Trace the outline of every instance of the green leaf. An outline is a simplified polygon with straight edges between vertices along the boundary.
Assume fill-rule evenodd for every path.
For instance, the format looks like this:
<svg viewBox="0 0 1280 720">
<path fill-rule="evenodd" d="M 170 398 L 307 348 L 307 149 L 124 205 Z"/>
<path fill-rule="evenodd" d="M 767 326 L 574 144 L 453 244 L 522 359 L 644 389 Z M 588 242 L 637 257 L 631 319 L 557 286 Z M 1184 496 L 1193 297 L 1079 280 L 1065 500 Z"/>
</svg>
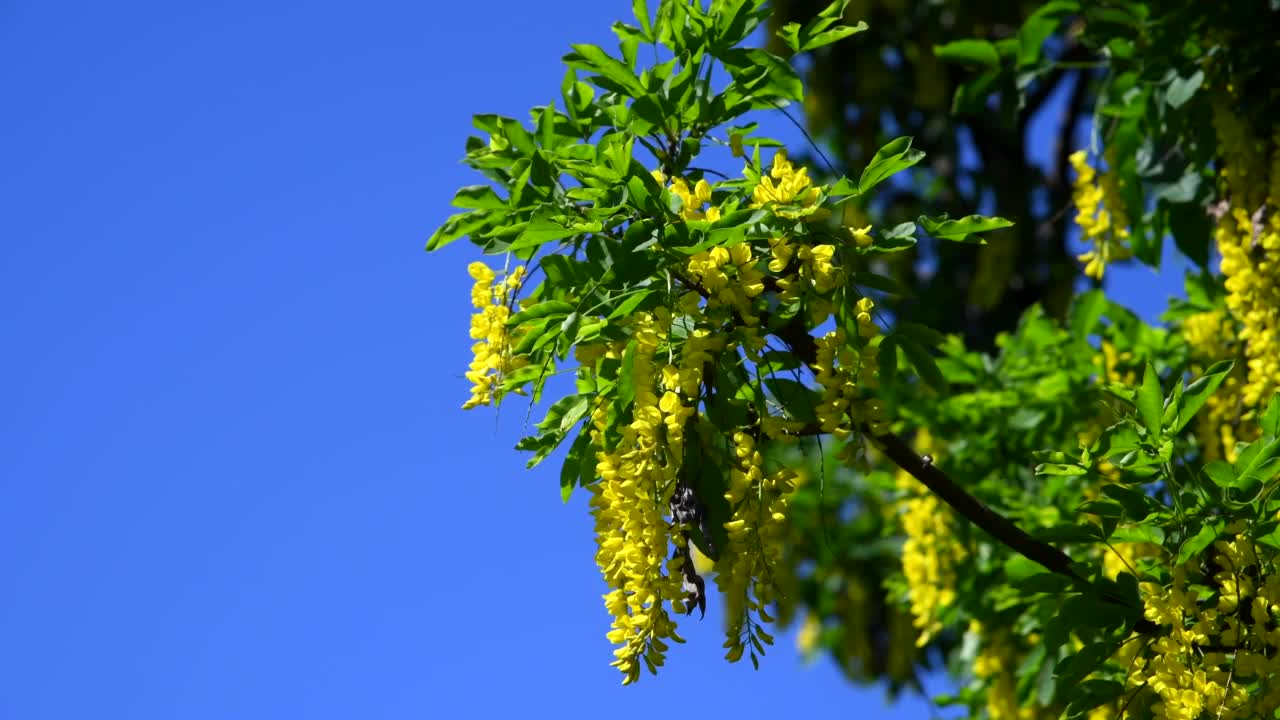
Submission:
<svg viewBox="0 0 1280 720">
<path fill-rule="evenodd" d="M 599 232 L 602 228 L 602 224 L 598 222 L 566 224 L 564 216 L 553 216 L 549 214 L 540 212 L 531 219 L 528 225 L 507 250 L 512 252 L 525 249 L 539 247 L 548 242 L 552 242 L 592 232 Z"/>
<path fill-rule="evenodd" d="M 859 192 L 857 185 L 847 177 L 842 176 L 827 191 L 828 197 L 838 197 L 857 196 Z"/>
<path fill-rule="evenodd" d="M 507 209 L 507 202 L 499 197 L 491 186 L 484 185 L 471 185 L 460 188 L 456 193 L 452 204 L 457 207 L 471 209 Z"/>
<path fill-rule="evenodd" d="M 1055 673 L 1059 686 L 1074 690 L 1076 684 L 1102 665 L 1115 651 L 1118 647 L 1118 642 L 1109 639 L 1099 641 L 1087 644 L 1078 651 L 1072 654 L 1063 662 L 1057 666 Z"/>
<path fill-rule="evenodd" d="M 1105 310 L 1107 305 L 1107 298 L 1101 290 L 1091 290 L 1077 296 L 1073 301 L 1069 312 L 1068 323 L 1072 336 L 1082 340 L 1092 334 Z"/>
<path fill-rule="evenodd" d="M 1113 542 L 1148 543 L 1159 546 L 1164 542 L 1165 534 L 1161 528 L 1151 525 L 1135 525 L 1117 528 L 1111 535 L 1109 539 Z"/>
<path fill-rule="evenodd" d="M 982 239 L 970 240 L 968 235 L 1010 227 L 1014 224 L 1005 218 L 972 215 L 956 220 L 949 220 L 945 215 L 938 218 L 919 217 L 919 222 L 927 233 L 938 239 L 959 242 L 975 242 L 981 244 L 986 242 Z"/>
<path fill-rule="evenodd" d="M 1174 566 L 1180 566 L 1194 556 L 1198 555 L 1213 543 L 1220 535 L 1224 526 L 1222 521 L 1214 521 L 1202 526 L 1194 536 L 1184 542 L 1179 550 Z"/>
<path fill-rule="evenodd" d="M 607 89 L 617 89 L 634 98 L 638 98 L 646 94 L 646 91 L 632 71 L 625 63 L 611 56 L 598 46 L 587 44 L 571 44 L 574 52 L 564 56 L 563 60 L 567 66 L 598 73 L 612 83 L 596 83 Z"/>
<path fill-rule="evenodd" d="M 1259 421 L 1260 428 L 1263 434 L 1275 437 L 1280 435 L 1280 393 L 1276 393 L 1270 400 L 1265 411 Z"/>
<path fill-rule="evenodd" d="M 579 483 L 583 462 L 593 463 L 594 459 L 589 451 L 590 445 L 590 434 L 584 431 L 579 433 L 568 453 L 561 468 L 560 481 L 560 491 L 562 502 L 567 503 L 575 486 Z"/>
<path fill-rule="evenodd" d="M 543 322 L 531 325 L 520 339 L 518 344 L 513 351 L 513 355 L 522 355 L 527 354 L 533 350 L 539 343 L 548 331 L 559 323 L 559 317 L 545 319 Z"/>
<path fill-rule="evenodd" d="M 898 338 L 897 343 L 903 350 L 907 358 L 923 381 L 939 393 L 945 395 L 947 391 L 946 381 L 933 356 L 925 347 L 911 337 L 895 333 L 893 337 Z"/>
<path fill-rule="evenodd" d="M 536 152 L 536 144 L 532 136 L 517 119 L 510 118 L 501 118 L 502 130 L 513 147 L 522 155 L 531 156 Z"/>
<path fill-rule="evenodd" d="M 1036 466 L 1035 471 L 1035 475 L 1048 475 L 1077 476 L 1087 474 L 1087 470 L 1083 467 L 1077 465 L 1061 463 L 1043 463 Z"/>
<path fill-rule="evenodd" d="M 543 433 L 559 433 L 563 435 L 584 418 L 590 409 L 592 394 L 581 393 L 563 397 L 555 402 L 548 410 L 546 416 L 537 426 Z"/>
<path fill-rule="evenodd" d="M 1238 483 L 1246 483 L 1249 479 L 1265 482 L 1269 481 L 1276 470 L 1277 460 L 1280 456 L 1280 438 L 1270 440 L 1264 444 L 1264 438 L 1254 442 L 1242 453 L 1236 464 L 1236 470 L 1238 477 Z"/>
<path fill-rule="evenodd" d="M 921 324 L 910 322 L 901 322 L 895 327 L 895 331 L 904 335 L 928 347 L 937 347 L 942 345 L 945 341 L 945 336 L 940 332 L 930 327 Z"/>
<path fill-rule="evenodd" d="M 616 405 L 619 410 L 628 410 L 634 401 L 635 391 L 634 366 L 637 343 L 632 339 L 624 350 L 618 374 L 618 387 Z"/>
<path fill-rule="evenodd" d="M 764 50 L 736 48 L 724 53 L 720 58 L 726 69 L 735 81 L 754 96 L 763 98 L 776 97 L 800 102 L 803 98 L 803 83 L 793 67 L 785 60 Z M 772 104 L 766 103 L 764 107 L 772 107 Z"/>
<path fill-rule="evenodd" d="M 953 114 L 978 113 L 988 112 L 987 101 L 999 88 L 1003 75 L 1000 69 L 990 69 L 963 83 L 957 87 L 953 99 L 951 110 Z"/>
<path fill-rule="evenodd" d="M 509 328 L 515 327 L 525 322 L 544 318 L 564 316 L 574 311 L 574 306 L 568 302 L 553 300 L 539 303 L 517 313 L 509 318 L 504 325 Z"/>
<path fill-rule="evenodd" d="M 840 25 L 832 28 L 843 16 L 849 0 L 836 0 L 802 27 L 796 22 L 787 23 L 776 33 L 793 52 L 801 52 L 815 49 L 831 44 L 851 35 L 866 30 L 868 25 L 860 20 L 855 26 Z"/>
<path fill-rule="evenodd" d="M 1168 86 L 1165 97 L 1167 104 L 1175 109 L 1180 107 L 1190 99 L 1203 83 L 1205 76 L 1203 70 L 1197 69 L 1191 75 L 1184 77 L 1179 75 L 1174 77 Z"/>
<path fill-rule="evenodd" d="M 915 246 L 918 242 L 916 238 L 910 235 L 902 236 L 894 236 L 886 234 L 875 238 L 870 250 L 876 253 L 888 253 L 899 252 Z"/>
<path fill-rule="evenodd" d="M 608 315 L 608 319 L 613 320 L 629 316 L 635 312 L 643 305 L 652 303 L 661 300 L 663 292 L 657 288 L 647 288 L 642 290 L 633 292 L 628 296 Z"/>
<path fill-rule="evenodd" d="M 773 397 L 779 402 L 790 417 L 801 422 L 811 423 L 816 421 L 815 410 L 818 403 L 818 399 L 815 392 L 802 383 L 791 379 L 774 377 L 764 379 L 763 383 Z"/>
<path fill-rule="evenodd" d="M 757 367 L 761 375 L 766 375 L 798 369 L 801 365 L 799 357 L 791 352 L 770 350 L 763 353 Z"/>
<path fill-rule="evenodd" d="M 1017 63 L 1019 68 L 1035 65 L 1039 61 L 1044 41 L 1056 31 L 1062 19 L 1078 10 L 1079 4 L 1071 0 L 1052 0 L 1036 10 L 1023 24 L 1018 33 L 1018 44 Z"/>
<path fill-rule="evenodd" d="M 1184 388 L 1183 382 L 1179 379 L 1175 379 L 1173 391 L 1164 399 L 1161 423 L 1163 427 L 1171 427 L 1176 419 L 1177 414 L 1181 405 Z"/>
<path fill-rule="evenodd" d="M 1080 507 L 1080 512 L 1106 518 L 1122 518 L 1124 514 L 1123 508 L 1119 503 L 1109 500 L 1096 500 L 1083 503 Z"/>
<path fill-rule="evenodd" d="M 1205 465 L 1203 471 L 1209 478 L 1213 482 L 1217 485 L 1224 488 L 1234 487 L 1236 485 L 1237 475 L 1231 464 L 1223 460 L 1215 460 Z"/>
<path fill-rule="evenodd" d="M 877 366 L 882 385 L 890 387 L 897 372 L 897 342 L 894 335 L 889 335 L 884 337 L 878 348 L 877 355 Z"/>
<path fill-rule="evenodd" d="M 1258 534 L 1254 536 L 1254 540 L 1259 543 L 1264 544 L 1272 548 L 1280 549 L 1280 528 L 1271 525 L 1266 527 L 1260 528 Z"/>
<path fill-rule="evenodd" d="M 1091 522 L 1077 525 L 1069 524 L 1063 524 L 1037 530 L 1031 534 L 1036 538 L 1049 543 L 1094 543 L 1104 539 L 1100 528 Z"/>
<path fill-rule="evenodd" d="M 1041 567 L 1041 571 L 1012 581 L 1010 584 L 1021 593 L 1034 594 L 1040 593 L 1055 594 L 1063 594 L 1072 587 L 1072 581 L 1063 575 L 1045 571 Z"/>
<path fill-rule="evenodd" d="M 1230 360 L 1224 360 L 1215 364 L 1206 370 L 1205 374 L 1187 386 L 1183 394 L 1180 407 L 1177 414 L 1177 421 L 1170 429 L 1172 433 L 1178 433 L 1189 423 L 1221 384 L 1232 370 L 1234 361 Z"/>
<path fill-rule="evenodd" d="M 728 0 L 723 4 L 716 2 L 719 7 L 713 6 L 712 16 L 715 26 L 715 38 L 712 53 L 736 46 L 753 33 L 767 14 L 767 9 L 762 9 L 760 0 Z"/>
<path fill-rule="evenodd" d="M 950 42 L 933 48 L 935 56 L 942 61 L 990 67 L 998 67 L 1000 63 L 1000 57 L 995 45 L 988 41 L 972 39 L 965 39 Z"/>
<path fill-rule="evenodd" d="M 697 495 L 705 504 L 707 522 L 705 526 L 710 532 L 710 537 L 704 535 L 702 526 L 691 528 L 691 538 L 702 553 L 713 560 L 721 559 L 720 550 L 728 546 L 728 539 L 724 524 L 731 519 L 732 509 L 724 496 L 727 488 L 724 468 L 728 464 L 714 445 L 712 438 L 716 437 L 714 426 L 704 420 L 699 420 L 700 429 L 708 432 L 686 432 L 685 455 L 682 470 L 691 478 Z"/>
<path fill-rule="evenodd" d="M 589 411 L 593 394 L 574 394 L 562 398 L 549 407 L 545 417 L 537 426 L 542 433 L 537 436 L 524 438 L 516 445 L 517 449 L 535 452 L 534 456 L 526 465 L 530 468 L 537 466 L 558 447 L 572 428 L 585 417 Z"/>
<path fill-rule="evenodd" d="M 632 0 L 632 7 L 633 15 L 640 24 L 643 32 L 652 39 L 652 28 L 649 10 L 648 11 L 646 0 Z"/>
<path fill-rule="evenodd" d="M 1141 385 L 1135 398 L 1135 405 L 1148 432 L 1148 438 L 1153 439 L 1160 436 L 1163 404 L 1163 397 L 1159 382 L 1159 377 L 1152 364 L 1148 361 Z"/>
<path fill-rule="evenodd" d="M 1066 630 L 1067 634 L 1078 631 L 1081 627 L 1093 630 L 1111 625 L 1123 620 L 1123 613 L 1117 613 L 1115 606 L 1102 600 L 1096 593 L 1069 595 L 1058 607 L 1050 623 L 1046 625 L 1045 641 L 1049 643 L 1050 627 L 1055 641 L 1066 640 L 1066 635 L 1061 631 Z"/>
<path fill-rule="evenodd" d="M 880 233 L 878 240 L 910 239 L 914 242 L 914 237 L 916 230 L 916 223 L 908 221 L 899 224 L 888 230 Z"/>
<path fill-rule="evenodd" d="M 916 164 L 926 156 L 924 152 L 911 148 L 912 137 L 900 137 L 881 147 L 860 177 L 858 188 L 859 194 L 864 194 L 881 182 L 891 176 Z"/>
<path fill-rule="evenodd" d="M 856 271 L 851 275 L 851 280 L 856 286 L 868 288 L 889 294 L 904 297 L 910 297 L 912 293 L 896 281 L 889 277 L 866 271 Z"/>
<path fill-rule="evenodd" d="M 493 212 L 470 211 L 450 216 L 443 225 L 431 235 L 426 246 L 428 252 L 437 250 L 464 236 L 466 236 L 488 227 L 491 223 L 493 218 Z"/>
<path fill-rule="evenodd" d="M 1067 716 L 1073 718 L 1082 716 L 1088 711 L 1107 703 L 1114 701 L 1125 693 L 1124 683 L 1112 680 L 1091 679 L 1083 682 L 1071 688 L 1070 702 L 1066 711 Z"/>
<path fill-rule="evenodd" d="M 1161 512 L 1165 508 L 1157 501 L 1140 489 L 1112 483 L 1105 485 L 1102 489 L 1103 494 L 1124 506 L 1126 519 L 1133 520 L 1142 520 L 1154 513 Z"/>
<path fill-rule="evenodd" d="M 864 21 L 860 21 L 855 25 L 843 25 L 812 36 L 803 42 L 801 50 L 807 51 L 830 45 L 850 36 L 867 30 L 868 26 Z"/>
</svg>

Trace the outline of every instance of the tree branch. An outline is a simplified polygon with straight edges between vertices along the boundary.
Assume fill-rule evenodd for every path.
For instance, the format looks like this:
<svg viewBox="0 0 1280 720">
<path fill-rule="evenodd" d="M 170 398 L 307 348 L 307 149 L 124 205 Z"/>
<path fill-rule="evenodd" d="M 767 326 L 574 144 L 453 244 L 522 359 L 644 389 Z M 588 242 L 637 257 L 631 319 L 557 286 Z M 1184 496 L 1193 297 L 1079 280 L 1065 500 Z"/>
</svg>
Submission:
<svg viewBox="0 0 1280 720">
<path fill-rule="evenodd" d="M 1084 589 L 1093 586 L 1072 568 L 1072 559 L 1061 550 L 1028 534 L 1007 518 L 993 510 L 931 462 L 918 455 L 902 437 L 892 433 L 873 435 L 865 424 L 858 428 L 866 437 L 870 438 L 891 461 L 920 482 L 967 520 L 1007 547 L 1052 572 L 1069 578 Z M 800 314 L 771 332 L 788 345 L 796 356 L 806 365 L 812 366 L 816 361 L 817 345 L 805 326 Z M 1101 594 L 1104 600 L 1132 611 L 1137 609 L 1125 598 L 1103 590 Z M 1143 618 L 1139 618 L 1133 627 L 1140 632 L 1153 632 L 1157 626 Z M 689 278 L 680 278 L 706 297 L 706 291 Z M 769 313 L 760 314 L 760 326 L 769 328 Z M 776 291 L 776 284 L 766 277 L 766 289 Z M 819 434 L 818 427 L 804 429 L 801 434 Z"/>
</svg>

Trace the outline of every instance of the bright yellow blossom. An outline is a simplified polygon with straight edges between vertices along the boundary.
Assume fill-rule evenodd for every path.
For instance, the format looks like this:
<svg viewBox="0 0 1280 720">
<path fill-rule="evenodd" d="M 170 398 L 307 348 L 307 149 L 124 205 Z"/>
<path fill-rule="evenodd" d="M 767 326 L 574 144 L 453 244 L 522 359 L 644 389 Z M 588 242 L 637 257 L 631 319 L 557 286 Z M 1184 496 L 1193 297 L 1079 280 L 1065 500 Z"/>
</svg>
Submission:
<svg viewBox="0 0 1280 720">
<path fill-rule="evenodd" d="M 769 174 L 761 177 L 760 181 L 753 191 L 751 207 L 763 207 L 771 204 L 799 206 L 799 209 L 779 211 L 779 216 L 793 218 L 804 218 L 811 221 L 829 217 L 829 211 L 817 205 L 821 195 L 819 188 L 813 186 L 806 168 L 796 169 L 788 159 L 785 151 L 780 149 L 774 156 Z"/>
<path fill-rule="evenodd" d="M 472 383 L 471 397 L 464 403 L 463 409 L 470 409 L 479 405 L 491 405 L 496 399 L 496 389 L 503 375 L 521 364 L 510 356 L 510 341 L 505 325 L 510 312 L 508 301 L 509 294 L 518 288 L 523 277 L 524 267 L 518 266 L 512 270 L 504 282 L 495 283 L 496 273 L 483 262 L 473 262 L 468 267 L 468 272 L 475 281 L 471 293 L 472 304 L 478 311 L 471 317 L 470 336 L 477 341 L 472 348 L 474 357 L 466 374 L 467 379 Z"/>
<path fill-rule="evenodd" d="M 1085 150 L 1078 150 L 1069 157 L 1070 162 L 1077 173 L 1073 192 L 1073 196 L 1077 209 L 1076 223 L 1082 230 L 1083 240 L 1092 244 L 1094 248 L 1076 258 L 1086 264 L 1085 275 L 1101 280 L 1108 262 L 1129 258 L 1132 252 L 1126 244 L 1130 232 L 1116 177 L 1113 171 L 1100 176 L 1089 164 Z"/>
</svg>

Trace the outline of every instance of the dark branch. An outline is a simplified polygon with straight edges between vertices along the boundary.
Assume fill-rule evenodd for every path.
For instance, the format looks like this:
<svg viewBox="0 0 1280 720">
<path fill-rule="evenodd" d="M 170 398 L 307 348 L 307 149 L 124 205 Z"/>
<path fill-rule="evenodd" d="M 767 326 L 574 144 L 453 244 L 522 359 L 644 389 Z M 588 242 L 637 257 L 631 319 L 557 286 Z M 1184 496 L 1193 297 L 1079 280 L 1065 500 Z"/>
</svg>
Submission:
<svg viewBox="0 0 1280 720">
<path fill-rule="evenodd" d="M 896 434 L 872 435 L 864 425 L 860 430 L 878 446 L 890 460 L 924 485 L 963 517 L 1012 550 L 1052 572 L 1069 578 L 1084 590 L 1092 586 L 1072 568 L 1072 559 L 1060 550 L 1031 536 L 1005 517 L 987 506 L 930 461 L 926 461 Z M 773 331 L 804 364 L 811 366 L 816 362 L 817 345 L 805 326 L 801 316 L 797 315 L 784 325 Z M 1131 610 L 1135 609 L 1126 598 L 1102 590 L 1103 600 Z M 1157 626 L 1140 617 L 1133 627 L 1140 632 L 1152 632 Z M 705 296 L 707 292 L 690 279 L 677 275 L 682 280 Z M 760 325 L 767 328 L 770 324 L 768 312 L 760 315 Z M 800 434 L 819 434 L 820 430 L 815 427 L 806 429 Z M 776 291 L 776 287 L 766 277 L 766 288 Z"/>
</svg>

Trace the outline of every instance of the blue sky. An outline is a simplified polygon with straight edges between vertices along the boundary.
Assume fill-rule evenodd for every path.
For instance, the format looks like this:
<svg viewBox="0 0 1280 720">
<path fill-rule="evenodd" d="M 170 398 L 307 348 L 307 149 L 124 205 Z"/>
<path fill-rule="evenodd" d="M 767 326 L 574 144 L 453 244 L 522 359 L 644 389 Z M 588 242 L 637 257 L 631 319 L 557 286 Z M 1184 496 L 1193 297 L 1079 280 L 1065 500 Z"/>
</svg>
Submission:
<svg viewBox="0 0 1280 720">
<path fill-rule="evenodd" d="M 461 413 L 470 342 L 466 243 L 429 257 L 421 251 L 427 234 L 447 215 L 454 188 L 475 181 L 458 162 L 474 111 L 519 115 L 556 94 L 568 42 L 609 42 L 608 25 L 630 12 L 624 2 L 536 3 L 494 0 L 481 6 L 462 3 L 63 3 L 18 1 L 0 5 L 0 72 L 8 108 L 0 119 L 0 298 L 6 351 L 0 357 L 0 563 L 5 599 L 0 617 L 0 716 L 7 718 L 379 718 L 528 716 L 593 717 L 625 706 L 762 717 L 835 707 L 882 717 L 926 717 L 919 700 L 885 711 L 880 689 L 853 690 L 825 663 L 803 670 L 787 636 L 759 673 L 721 661 L 719 613 L 687 627 L 690 644 L 672 650 L 665 673 L 630 689 L 616 686 L 585 503 L 561 504 L 553 467 L 527 473 L 513 450 L 523 411 Z"/>
</svg>

